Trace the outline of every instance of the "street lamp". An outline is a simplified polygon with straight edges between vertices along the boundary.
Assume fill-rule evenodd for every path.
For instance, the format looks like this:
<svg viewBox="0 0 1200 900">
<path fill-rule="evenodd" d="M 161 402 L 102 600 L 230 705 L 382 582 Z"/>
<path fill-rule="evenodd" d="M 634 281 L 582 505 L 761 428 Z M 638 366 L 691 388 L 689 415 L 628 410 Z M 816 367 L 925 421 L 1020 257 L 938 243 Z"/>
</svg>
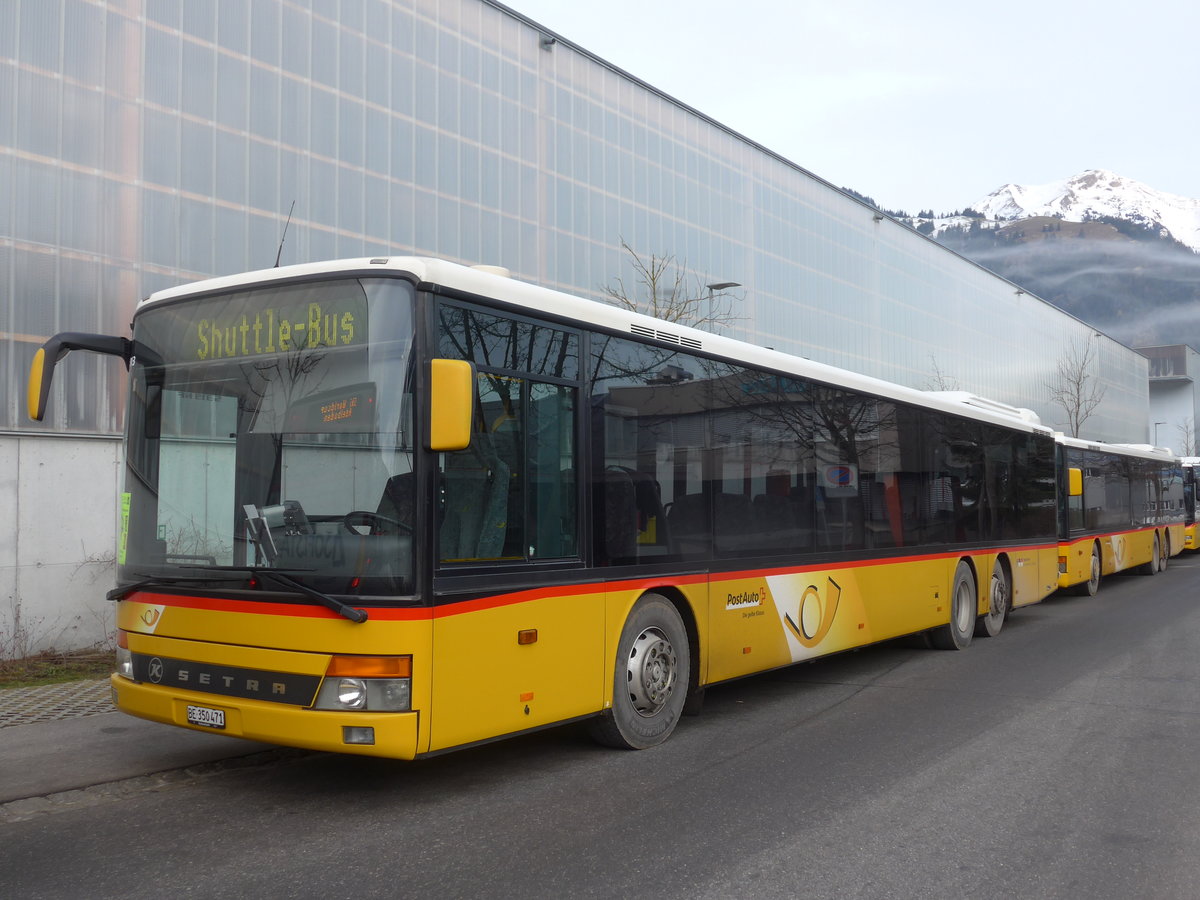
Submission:
<svg viewBox="0 0 1200 900">
<path fill-rule="evenodd" d="M 715 319 L 713 303 L 715 294 L 720 293 L 732 288 L 740 287 L 741 283 L 731 282 L 718 282 L 705 285 L 708 293 L 707 299 L 708 301 L 705 321 L 713 324 Z"/>
<path fill-rule="evenodd" d="M 714 292 L 722 292 L 729 289 L 742 286 L 740 283 L 730 282 L 718 282 L 720 283 L 707 284 L 706 287 L 711 298 Z"/>
<path fill-rule="evenodd" d="M 1159 446 L 1158 441 L 1158 427 L 1163 424 L 1168 424 L 1165 422 L 1154 422 L 1154 444 L 1156 447 Z"/>
</svg>

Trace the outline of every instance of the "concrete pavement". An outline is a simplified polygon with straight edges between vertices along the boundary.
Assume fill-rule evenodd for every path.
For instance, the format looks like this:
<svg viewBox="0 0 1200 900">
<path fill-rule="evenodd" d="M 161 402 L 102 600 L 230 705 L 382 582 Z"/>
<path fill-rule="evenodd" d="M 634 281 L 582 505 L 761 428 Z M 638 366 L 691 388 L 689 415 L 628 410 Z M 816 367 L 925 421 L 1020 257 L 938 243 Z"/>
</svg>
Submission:
<svg viewBox="0 0 1200 900">
<path fill-rule="evenodd" d="M 183 729 L 134 718 L 113 710 L 107 679 L 29 688 L 0 689 L 0 805 L 243 756 L 279 748 L 252 741 Z"/>
</svg>

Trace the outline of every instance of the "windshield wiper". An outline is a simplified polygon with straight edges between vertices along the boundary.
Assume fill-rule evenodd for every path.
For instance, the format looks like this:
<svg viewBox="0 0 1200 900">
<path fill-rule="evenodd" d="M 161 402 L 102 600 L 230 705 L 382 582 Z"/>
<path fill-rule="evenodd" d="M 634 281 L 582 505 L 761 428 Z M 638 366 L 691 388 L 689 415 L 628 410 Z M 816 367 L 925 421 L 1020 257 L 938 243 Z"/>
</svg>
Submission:
<svg viewBox="0 0 1200 900">
<path fill-rule="evenodd" d="M 275 570 L 270 568 L 253 566 L 180 566 L 182 568 L 229 573 L 248 573 L 261 578 L 269 578 L 284 586 L 311 598 L 347 619 L 357 624 L 367 621 L 369 615 L 363 610 L 355 608 L 329 595 L 311 588 L 291 577 L 290 573 L 300 574 L 315 571 L 310 569 Z M 224 578 L 216 578 L 198 573 L 194 576 L 190 575 L 174 578 L 169 576 L 155 577 L 113 589 L 106 594 L 107 600 L 120 600 L 137 591 L 152 587 L 169 587 L 185 582 L 211 583 L 231 580 Z"/>
<path fill-rule="evenodd" d="M 334 611 L 345 618 L 357 624 L 367 621 L 368 617 L 366 611 L 351 606 L 329 595 L 311 588 L 283 573 L 272 569 L 253 569 L 256 575 L 272 578 L 278 582 L 316 600 L 321 604 Z"/>
<path fill-rule="evenodd" d="M 229 572 L 246 572 L 261 578 L 269 578 L 284 586 L 311 598 L 347 619 L 357 624 L 367 621 L 368 615 L 365 611 L 351 606 L 329 595 L 309 587 L 291 577 L 289 572 L 302 573 L 312 571 L 304 569 L 279 570 L 267 567 L 249 566 L 197 566 L 202 569 Z M 184 565 L 180 568 L 193 568 Z"/>
<path fill-rule="evenodd" d="M 168 588 L 184 583 L 190 583 L 209 584 L 215 582 L 227 582 L 233 579 L 208 577 L 198 574 L 194 576 L 173 577 L 169 576 L 151 576 L 139 581 L 114 588 L 106 593 L 106 601 L 118 601 L 124 599 L 133 593 L 151 588 L 161 587 Z"/>
</svg>

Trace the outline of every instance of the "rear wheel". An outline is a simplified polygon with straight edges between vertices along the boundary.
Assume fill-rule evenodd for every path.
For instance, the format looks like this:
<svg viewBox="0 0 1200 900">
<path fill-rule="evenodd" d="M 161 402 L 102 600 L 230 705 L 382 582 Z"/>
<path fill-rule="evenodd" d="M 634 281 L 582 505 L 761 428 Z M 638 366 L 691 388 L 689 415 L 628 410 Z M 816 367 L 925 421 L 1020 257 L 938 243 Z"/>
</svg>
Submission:
<svg viewBox="0 0 1200 900">
<path fill-rule="evenodd" d="M 1153 541 L 1153 547 L 1151 560 L 1137 567 L 1138 574 L 1153 576 L 1159 571 L 1161 559 L 1161 544 L 1159 536 L 1156 532 Z"/>
<path fill-rule="evenodd" d="M 1074 594 L 1080 596 L 1095 596 L 1099 588 L 1102 570 L 1101 565 L 1100 551 L 1098 546 L 1093 545 L 1090 574 L 1088 580 L 1072 586 L 1069 590 Z"/>
<path fill-rule="evenodd" d="M 625 624 L 619 641 L 614 676 L 612 708 L 588 723 L 593 739 L 603 744 L 624 749 L 645 749 L 665 741 L 676 727 L 686 699 L 690 673 L 690 650 L 685 626 L 676 608 L 662 595 L 647 594 L 637 602 Z"/>
<path fill-rule="evenodd" d="M 934 648 L 948 650 L 962 650 L 970 645 L 974 630 L 974 625 L 977 615 L 977 595 L 974 578 L 968 564 L 961 560 L 956 567 L 950 599 L 951 605 L 949 623 L 929 631 L 930 641 Z"/>
<path fill-rule="evenodd" d="M 974 629 L 975 636 L 984 637 L 995 637 L 1000 633 L 1011 607 L 1011 586 L 1006 569 L 1000 560 L 996 560 L 993 567 L 990 583 L 989 596 L 989 612 L 977 618 Z"/>
</svg>

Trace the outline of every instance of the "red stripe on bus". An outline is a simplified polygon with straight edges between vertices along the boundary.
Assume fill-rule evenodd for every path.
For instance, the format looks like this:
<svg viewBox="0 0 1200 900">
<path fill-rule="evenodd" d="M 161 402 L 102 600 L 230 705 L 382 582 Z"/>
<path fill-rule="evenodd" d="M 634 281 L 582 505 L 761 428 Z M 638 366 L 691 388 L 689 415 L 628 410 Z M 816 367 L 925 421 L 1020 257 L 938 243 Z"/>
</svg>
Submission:
<svg viewBox="0 0 1200 900">
<path fill-rule="evenodd" d="M 814 571 L 844 570 L 938 560 L 1058 548 L 1060 541 L 1051 543 L 985 550 L 950 551 L 910 556 L 835 562 L 816 562 L 808 565 L 741 570 L 709 574 L 690 574 L 676 577 L 656 576 L 572 585 L 567 584 L 474 598 L 433 607 L 405 608 L 365 607 L 371 621 L 424 621 L 517 605 L 568 594 L 581 595 L 622 591 L 642 591 L 686 585 L 703 584 L 711 580 L 733 580 L 797 574 Z M 127 600 L 166 606 L 211 611 L 321 619 L 339 619 L 338 613 L 318 605 L 170 595 L 148 592 L 135 592 Z"/>
</svg>

